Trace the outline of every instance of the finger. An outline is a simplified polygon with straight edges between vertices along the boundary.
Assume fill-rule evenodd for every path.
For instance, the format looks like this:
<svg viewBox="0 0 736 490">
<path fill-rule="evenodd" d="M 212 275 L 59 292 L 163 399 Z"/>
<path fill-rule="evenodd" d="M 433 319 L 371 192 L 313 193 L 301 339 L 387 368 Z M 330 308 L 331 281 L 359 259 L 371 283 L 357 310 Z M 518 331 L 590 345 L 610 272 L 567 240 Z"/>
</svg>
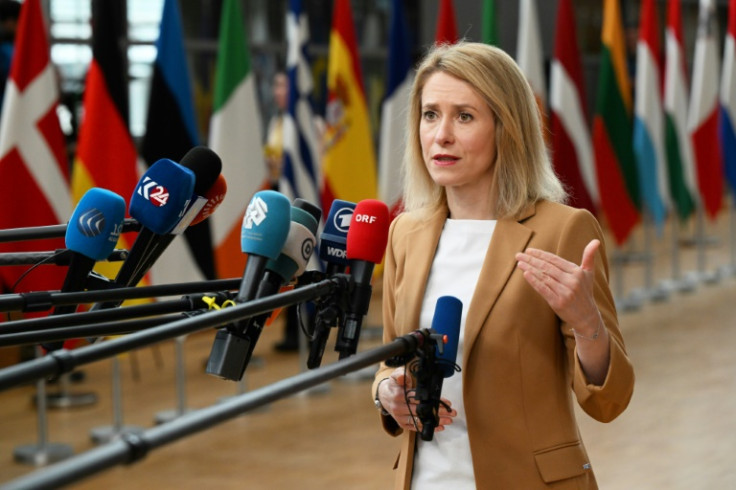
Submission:
<svg viewBox="0 0 736 490">
<path fill-rule="evenodd" d="M 600 240 L 595 239 L 588 243 L 584 250 L 581 263 L 581 268 L 586 271 L 590 271 L 594 270 L 596 253 L 600 246 Z"/>
<path fill-rule="evenodd" d="M 553 253 L 538 249 L 532 248 L 528 248 L 522 253 L 516 255 L 521 256 L 516 260 L 523 259 L 525 254 L 529 258 L 528 261 L 536 266 L 541 268 L 547 272 L 551 272 L 555 268 L 568 273 L 573 273 L 577 265 Z"/>
</svg>

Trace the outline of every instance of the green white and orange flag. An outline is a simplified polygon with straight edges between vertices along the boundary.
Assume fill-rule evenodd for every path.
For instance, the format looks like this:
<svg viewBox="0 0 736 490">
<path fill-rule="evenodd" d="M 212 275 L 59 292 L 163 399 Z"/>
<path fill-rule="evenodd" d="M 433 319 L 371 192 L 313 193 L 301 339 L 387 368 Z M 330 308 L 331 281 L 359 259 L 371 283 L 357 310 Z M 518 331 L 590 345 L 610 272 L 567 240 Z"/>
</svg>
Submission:
<svg viewBox="0 0 736 490">
<path fill-rule="evenodd" d="M 257 101 L 255 77 L 251 69 L 249 49 L 239 0 L 225 0 L 222 10 L 220 26 L 217 62 L 216 66 L 213 113 L 210 124 L 209 147 L 219 155 L 222 161 L 222 174 L 226 180 L 229 188 L 238 190 L 225 198 L 216 212 L 210 217 L 215 254 L 216 275 L 221 278 L 227 278 L 241 276 L 247 259 L 240 249 L 240 234 L 242 221 L 245 209 L 252 195 L 257 192 L 266 176 L 266 168 L 262 150 L 262 134 L 260 109 Z"/>
<path fill-rule="evenodd" d="M 546 82 L 544 70 L 544 56 L 541 39 L 537 9 L 536 0 L 521 0 L 519 4 L 519 26 L 517 40 L 517 52 L 516 61 L 527 79 L 534 93 L 540 113 L 544 133 L 546 138 L 548 125 L 547 114 L 547 99 Z"/>
<path fill-rule="evenodd" d="M 87 75 L 83 103 L 84 112 L 80 127 L 76 155 L 72 170 L 72 197 L 75 204 L 91 187 L 99 187 L 115 192 L 124 198 L 128 204 L 139 179 L 137 163 L 137 151 L 128 127 L 128 92 L 126 64 L 120 41 L 123 37 L 123 24 L 120 20 L 126 15 L 121 3 L 104 0 L 95 0 L 92 4 L 93 26 L 93 58 Z M 109 278 L 115 278 L 121 263 L 99 262 L 94 269 Z M 116 247 L 130 249 L 134 240 L 130 234 L 121 234 Z"/>
<path fill-rule="evenodd" d="M 324 140 L 322 204 L 324 210 L 329 210 L 334 199 L 338 199 L 355 202 L 376 197 L 377 191 L 376 161 L 357 48 L 357 44 L 349 0 L 336 0 L 333 9 L 332 28 L 330 38 L 327 74 L 327 84 L 328 94 Z"/>
<path fill-rule="evenodd" d="M 601 206 L 616 242 L 620 245 L 625 242 L 640 219 L 640 197 L 636 165 L 632 143 L 633 128 L 631 83 L 627 71 L 625 42 L 620 9 L 619 0 L 604 0 L 601 57 L 592 135 Z"/>
<path fill-rule="evenodd" d="M 667 18 L 664 97 L 665 125 L 665 145 L 667 160 L 670 192 L 674 206 L 680 219 L 686 220 L 695 210 L 695 200 L 699 196 L 693 161 L 693 153 L 691 141 L 687 132 L 688 86 L 682 28 L 680 0 L 669 0 Z"/>
</svg>

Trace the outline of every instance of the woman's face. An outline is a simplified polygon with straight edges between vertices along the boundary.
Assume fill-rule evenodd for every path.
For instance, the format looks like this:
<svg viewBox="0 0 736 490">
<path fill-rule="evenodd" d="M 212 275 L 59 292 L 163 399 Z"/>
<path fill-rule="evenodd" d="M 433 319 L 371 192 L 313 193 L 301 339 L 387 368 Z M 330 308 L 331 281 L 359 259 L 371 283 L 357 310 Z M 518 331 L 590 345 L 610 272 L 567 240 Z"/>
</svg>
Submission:
<svg viewBox="0 0 736 490">
<path fill-rule="evenodd" d="M 421 115 L 419 129 L 420 140 L 425 164 L 431 177 L 436 184 L 443 186 L 449 191 L 457 191 L 477 189 L 483 192 L 490 190 L 496 153 L 495 130 L 495 121 L 493 113 L 483 98 L 467 83 L 443 72 L 436 72 L 427 79 L 421 94 Z"/>
</svg>

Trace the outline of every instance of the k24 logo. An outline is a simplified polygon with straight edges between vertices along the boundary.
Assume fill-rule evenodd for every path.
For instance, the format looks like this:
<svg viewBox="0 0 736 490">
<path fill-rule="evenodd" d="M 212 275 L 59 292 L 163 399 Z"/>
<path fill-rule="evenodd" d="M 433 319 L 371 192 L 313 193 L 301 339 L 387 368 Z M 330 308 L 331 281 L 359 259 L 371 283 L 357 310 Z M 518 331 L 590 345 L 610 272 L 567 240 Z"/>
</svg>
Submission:
<svg viewBox="0 0 736 490">
<path fill-rule="evenodd" d="M 168 203 L 169 193 L 165 187 L 160 185 L 149 177 L 145 177 L 142 183 L 138 188 L 137 193 L 157 207 L 163 207 Z"/>
</svg>

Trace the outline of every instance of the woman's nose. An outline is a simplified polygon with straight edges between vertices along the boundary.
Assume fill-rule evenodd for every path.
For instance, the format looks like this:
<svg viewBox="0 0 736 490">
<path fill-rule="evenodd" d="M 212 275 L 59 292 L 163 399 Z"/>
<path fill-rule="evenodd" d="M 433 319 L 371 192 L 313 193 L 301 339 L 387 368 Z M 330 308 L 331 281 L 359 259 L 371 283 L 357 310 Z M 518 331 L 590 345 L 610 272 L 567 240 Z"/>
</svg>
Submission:
<svg viewBox="0 0 736 490">
<path fill-rule="evenodd" d="M 437 130 L 435 134 L 435 141 L 440 144 L 446 144 L 452 142 L 453 134 L 451 122 L 448 118 L 442 118 L 437 125 Z"/>
</svg>

